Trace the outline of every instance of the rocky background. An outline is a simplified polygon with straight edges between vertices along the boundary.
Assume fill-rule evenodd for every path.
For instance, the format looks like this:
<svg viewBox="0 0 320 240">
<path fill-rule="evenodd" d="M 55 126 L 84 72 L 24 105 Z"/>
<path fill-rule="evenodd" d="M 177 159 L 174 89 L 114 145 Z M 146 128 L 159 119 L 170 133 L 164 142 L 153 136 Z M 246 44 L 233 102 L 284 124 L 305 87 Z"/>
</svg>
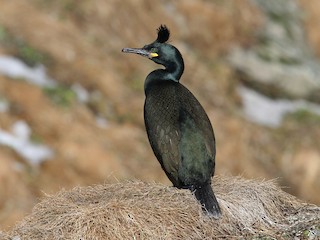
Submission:
<svg viewBox="0 0 320 240">
<path fill-rule="evenodd" d="M 106 182 L 116 182 L 131 179 L 170 184 L 160 167 L 149 146 L 143 123 L 143 105 L 144 99 L 143 82 L 147 74 L 158 66 L 146 59 L 131 55 L 125 55 L 120 52 L 123 47 L 140 47 L 155 40 L 157 27 L 161 24 L 166 24 L 172 33 L 170 42 L 179 48 L 185 60 L 186 69 L 181 82 L 189 88 L 205 107 L 214 127 L 217 141 L 217 175 L 241 175 L 247 178 L 277 179 L 284 190 L 308 202 L 320 204 L 320 90 L 320 30 L 320 2 L 316 0 L 289 1 L 285 0 L 175 1 L 164 0 L 151 2 L 144 0 L 109 1 L 97 0 L 87 1 L 65 0 L 50 1 L 44 0 L 0 0 L 0 227 L 5 230 L 11 229 L 17 221 L 27 214 L 42 196 L 56 192 L 60 189 Z"/>
</svg>

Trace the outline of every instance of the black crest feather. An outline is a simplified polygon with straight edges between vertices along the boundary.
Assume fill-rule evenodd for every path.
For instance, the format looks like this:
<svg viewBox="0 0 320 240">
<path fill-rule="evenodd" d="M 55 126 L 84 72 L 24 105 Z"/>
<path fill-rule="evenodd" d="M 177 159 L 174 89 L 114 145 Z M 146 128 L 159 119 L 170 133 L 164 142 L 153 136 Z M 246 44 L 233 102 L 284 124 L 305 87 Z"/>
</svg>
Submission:
<svg viewBox="0 0 320 240">
<path fill-rule="evenodd" d="M 165 26 L 167 25 L 161 25 L 157 30 L 158 32 L 158 36 L 156 41 L 160 43 L 164 43 L 169 39 L 170 33 L 169 29 Z"/>
</svg>

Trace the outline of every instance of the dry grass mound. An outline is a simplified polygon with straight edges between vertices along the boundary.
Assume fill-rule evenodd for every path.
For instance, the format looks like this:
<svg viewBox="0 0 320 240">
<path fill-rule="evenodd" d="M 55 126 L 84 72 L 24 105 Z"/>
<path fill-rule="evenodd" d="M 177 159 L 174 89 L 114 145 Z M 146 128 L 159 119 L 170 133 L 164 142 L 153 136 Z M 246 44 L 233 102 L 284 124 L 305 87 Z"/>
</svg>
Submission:
<svg viewBox="0 0 320 240">
<path fill-rule="evenodd" d="M 223 217 L 219 220 L 214 220 L 204 216 L 199 205 L 191 193 L 187 190 L 182 190 L 157 184 L 138 182 L 130 182 L 99 185 L 91 187 L 77 187 L 70 191 L 62 191 L 55 195 L 47 197 L 34 207 L 33 211 L 9 233 L 12 239 L 111 239 L 254 239 L 259 239 L 263 236 L 274 237 L 278 239 L 292 239 L 297 236 L 301 239 L 315 239 L 320 226 L 320 207 L 303 203 L 296 198 L 284 192 L 272 181 L 262 181 L 246 180 L 239 177 L 225 177 L 219 176 L 214 178 L 213 187 L 223 212 Z M 3 235 L 3 239 L 11 239 L 7 236 Z"/>
</svg>

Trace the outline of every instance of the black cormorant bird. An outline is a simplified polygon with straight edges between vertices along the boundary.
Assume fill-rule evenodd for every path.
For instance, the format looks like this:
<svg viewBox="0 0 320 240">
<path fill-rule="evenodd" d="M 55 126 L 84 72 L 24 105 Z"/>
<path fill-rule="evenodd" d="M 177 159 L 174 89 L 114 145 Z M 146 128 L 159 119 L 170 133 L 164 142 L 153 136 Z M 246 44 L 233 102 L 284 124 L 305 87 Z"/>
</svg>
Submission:
<svg viewBox="0 0 320 240">
<path fill-rule="evenodd" d="M 201 204 L 204 211 L 210 216 L 218 219 L 221 215 L 221 211 L 211 187 L 211 177 L 213 176 L 215 168 L 215 139 L 212 127 L 209 118 L 201 105 L 191 92 L 179 82 L 184 70 L 184 61 L 178 49 L 167 43 L 170 34 L 169 30 L 166 26 L 162 25 L 158 29 L 158 37 L 153 43 L 146 45 L 142 48 L 123 48 L 122 52 L 138 54 L 148 58 L 156 63 L 164 66 L 165 68 L 152 71 L 147 77 L 145 81 L 144 88 L 146 97 L 144 108 L 144 116 L 146 129 L 151 146 L 164 171 L 175 187 L 190 189 L 195 195 L 197 199 Z"/>
</svg>

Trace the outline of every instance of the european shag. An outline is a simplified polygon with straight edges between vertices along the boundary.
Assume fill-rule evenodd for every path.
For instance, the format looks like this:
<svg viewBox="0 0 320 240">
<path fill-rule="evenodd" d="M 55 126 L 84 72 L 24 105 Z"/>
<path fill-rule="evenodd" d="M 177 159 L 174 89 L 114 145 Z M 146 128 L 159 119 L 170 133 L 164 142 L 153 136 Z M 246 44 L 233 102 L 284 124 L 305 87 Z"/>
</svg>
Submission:
<svg viewBox="0 0 320 240">
<path fill-rule="evenodd" d="M 179 82 L 184 70 L 184 62 L 180 52 L 173 46 L 167 43 L 170 35 L 169 29 L 165 25 L 161 25 L 158 29 L 158 35 L 156 40 L 150 44 L 146 45 L 142 48 L 123 48 L 122 52 L 138 54 L 148 58 L 156 63 L 164 66 L 165 68 L 152 71 L 146 78 L 144 86 L 145 94 L 144 117 L 146 129 L 150 144 L 156 156 L 167 176 L 176 188 L 190 189 L 201 204 L 204 212 L 215 218 L 221 217 L 221 211 L 211 186 L 211 177 L 213 176 L 215 168 L 215 139 L 212 126 L 208 117 L 202 106 L 190 91 Z"/>
</svg>

